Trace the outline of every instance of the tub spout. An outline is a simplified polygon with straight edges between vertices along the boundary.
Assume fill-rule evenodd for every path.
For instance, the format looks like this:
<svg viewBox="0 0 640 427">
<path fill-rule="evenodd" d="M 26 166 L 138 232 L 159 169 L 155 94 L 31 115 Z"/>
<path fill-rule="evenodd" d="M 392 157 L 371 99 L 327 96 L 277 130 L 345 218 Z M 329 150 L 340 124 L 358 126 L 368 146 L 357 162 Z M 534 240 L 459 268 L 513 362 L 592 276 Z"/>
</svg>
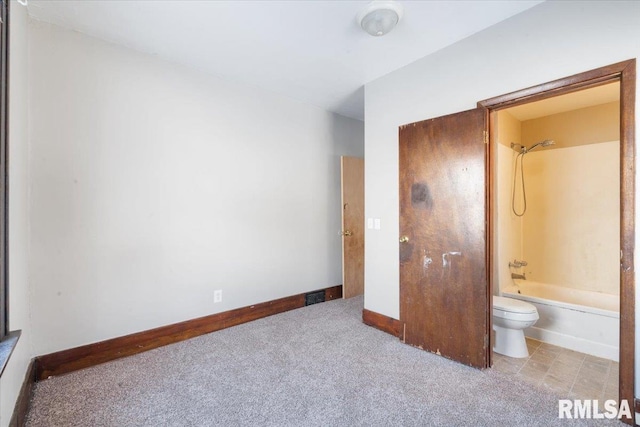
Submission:
<svg viewBox="0 0 640 427">
<path fill-rule="evenodd" d="M 513 279 L 519 279 L 526 280 L 525 274 L 521 274 L 511 273 L 512 280 Z"/>
</svg>

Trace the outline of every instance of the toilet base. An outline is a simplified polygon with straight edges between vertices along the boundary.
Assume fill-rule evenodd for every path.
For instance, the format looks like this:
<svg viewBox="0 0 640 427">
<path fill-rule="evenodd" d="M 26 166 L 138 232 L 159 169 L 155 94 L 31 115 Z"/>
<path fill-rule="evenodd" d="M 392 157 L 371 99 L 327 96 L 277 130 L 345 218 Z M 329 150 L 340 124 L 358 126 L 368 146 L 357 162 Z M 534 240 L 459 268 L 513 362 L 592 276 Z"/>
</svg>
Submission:
<svg viewBox="0 0 640 427">
<path fill-rule="evenodd" d="M 525 339 L 524 333 L 522 329 L 509 329 L 494 325 L 493 328 L 495 332 L 495 341 L 493 349 L 494 352 L 510 357 L 517 358 L 524 358 L 529 356 L 529 354 Z"/>
</svg>

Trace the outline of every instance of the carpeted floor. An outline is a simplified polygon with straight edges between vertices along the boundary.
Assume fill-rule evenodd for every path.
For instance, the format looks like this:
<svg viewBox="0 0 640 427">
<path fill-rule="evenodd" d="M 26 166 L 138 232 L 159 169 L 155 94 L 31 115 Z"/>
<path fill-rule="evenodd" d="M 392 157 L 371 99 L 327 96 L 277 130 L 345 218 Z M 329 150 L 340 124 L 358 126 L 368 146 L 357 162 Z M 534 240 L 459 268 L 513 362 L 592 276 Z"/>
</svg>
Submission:
<svg viewBox="0 0 640 427">
<path fill-rule="evenodd" d="M 319 304 L 281 314 L 38 383 L 27 422 L 28 426 L 295 426 L 500 426 L 623 425 L 619 420 L 558 420 L 558 397 L 493 370 L 479 371 L 403 344 L 397 339 L 361 323 L 363 299 L 359 297 Z"/>
</svg>

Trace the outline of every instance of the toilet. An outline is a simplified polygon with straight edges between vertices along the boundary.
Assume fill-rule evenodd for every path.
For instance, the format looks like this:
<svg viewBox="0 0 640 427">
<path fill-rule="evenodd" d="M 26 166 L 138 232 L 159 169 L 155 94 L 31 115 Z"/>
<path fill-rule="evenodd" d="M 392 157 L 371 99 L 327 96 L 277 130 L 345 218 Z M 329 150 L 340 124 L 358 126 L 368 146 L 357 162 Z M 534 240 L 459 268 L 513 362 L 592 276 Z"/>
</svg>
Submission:
<svg viewBox="0 0 640 427">
<path fill-rule="evenodd" d="M 536 307 L 529 303 L 515 299 L 497 296 L 493 296 L 493 329 L 495 332 L 495 337 L 493 351 L 506 356 L 517 358 L 523 358 L 529 356 L 523 330 L 535 324 L 539 317 Z"/>
</svg>

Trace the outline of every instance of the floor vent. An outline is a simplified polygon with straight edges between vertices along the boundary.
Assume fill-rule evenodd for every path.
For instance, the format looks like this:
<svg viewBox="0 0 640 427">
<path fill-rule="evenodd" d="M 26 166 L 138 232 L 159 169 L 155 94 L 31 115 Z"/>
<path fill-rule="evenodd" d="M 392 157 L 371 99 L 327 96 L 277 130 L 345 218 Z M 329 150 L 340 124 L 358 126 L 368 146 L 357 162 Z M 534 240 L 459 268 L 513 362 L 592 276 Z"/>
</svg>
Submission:
<svg viewBox="0 0 640 427">
<path fill-rule="evenodd" d="M 326 291 L 323 290 L 319 291 L 313 292 L 305 294 L 305 306 L 306 306 L 318 303 L 325 302 L 325 292 Z"/>
</svg>

